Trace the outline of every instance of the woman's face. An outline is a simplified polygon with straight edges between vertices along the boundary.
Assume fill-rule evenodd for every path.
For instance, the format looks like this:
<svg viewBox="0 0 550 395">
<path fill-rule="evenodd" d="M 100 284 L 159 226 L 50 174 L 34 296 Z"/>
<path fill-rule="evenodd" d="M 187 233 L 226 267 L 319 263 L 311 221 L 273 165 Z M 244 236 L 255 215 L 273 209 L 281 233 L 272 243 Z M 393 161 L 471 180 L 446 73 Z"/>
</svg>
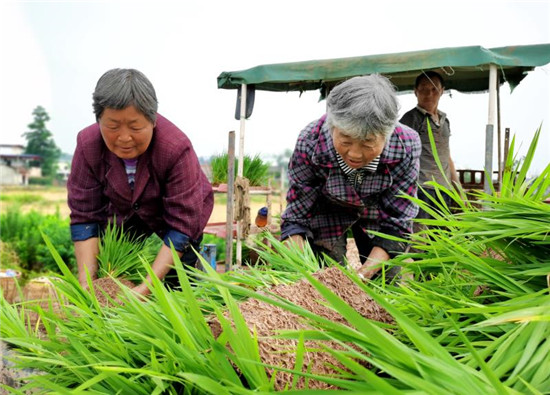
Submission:
<svg viewBox="0 0 550 395">
<path fill-rule="evenodd" d="M 385 145 L 385 140 L 381 135 L 371 136 L 368 140 L 363 140 L 352 138 L 339 129 L 334 127 L 332 131 L 333 143 L 336 150 L 344 160 L 346 164 L 352 168 L 357 169 L 365 166 L 382 153 Z"/>
<path fill-rule="evenodd" d="M 103 113 L 99 121 L 100 130 L 105 143 L 110 151 L 118 157 L 122 159 L 135 159 L 146 151 L 152 139 L 154 126 L 146 117 L 133 106 L 130 106 L 120 110 L 106 108 Z"/>
</svg>

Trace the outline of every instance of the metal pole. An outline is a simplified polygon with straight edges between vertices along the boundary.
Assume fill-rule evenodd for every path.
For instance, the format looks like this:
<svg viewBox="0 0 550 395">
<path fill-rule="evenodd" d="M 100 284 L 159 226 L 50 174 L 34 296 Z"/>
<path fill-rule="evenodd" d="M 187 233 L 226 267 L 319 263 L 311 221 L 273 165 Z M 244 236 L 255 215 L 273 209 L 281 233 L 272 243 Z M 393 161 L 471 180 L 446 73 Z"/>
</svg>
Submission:
<svg viewBox="0 0 550 395">
<path fill-rule="evenodd" d="M 235 132 L 230 130 L 228 138 L 228 163 L 227 186 L 226 222 L 226 226 L 225 271 L 227 272 L 231 270 L 233 247 L 233 229 L 234 207 L 234 194 L 235 172 Z"/>
<path fill-rule="evenodd" d="M 498 184 L 498 190 L 500 190 L 500 186 L 502 182 L 502 172 L 503 166 L 502 161 L 501 142 L 502 138 L 501 133 L 501 124 L 500 101 L 500 91 L 499 76 L 497 76 L 497 125 L 498 123 L 497 132 L 497 142 L 498 148 L 497 146 L 498 158 L 498 176 L 497 180 Z"/>
<path fill-rule="evenodd" d="M 240 115 L 240 124 L 239 147 L 239 151 L 238 174 L 239 177 L 243 177 L 243 169 L 244 147 L 245 123 L 246 111 L 247 89 L 247 85 L 242 83 L 241 88 L 241 92 Z"/>
<path fill-rule="evenodd" d="M 247 85 L 242 83 L 241 88 L 241 94 L 240 117 L 240 124 L 239 147 L 238 176 L 243 178 L 244 147 L 244 140 L 245 128 L 247 89 Z M 236 255 L 236 265 L 239 266 L 242 264 L 242 218 L 237 225 Z"/>
<path fill-rule="evenodd" d="M 488 123 L 486 127 L 485 165 L 484 192 L 490 195 L 491 191 L 490 184 L 493 172 L 492 168 L 493 162 L 493 133 L 496 115 L 496 97 L 497 75 L 497 70 L 496 65 L 492 64 L 491 63 L 489 73 L 489 100 Z"/>
<path fill-rule="evenodd" d="M 510 128 L 505 128 L 504 147 L 504 149 L 503 160 L 505 164 L 508 160 L 509 148 Z"/>
</svg>

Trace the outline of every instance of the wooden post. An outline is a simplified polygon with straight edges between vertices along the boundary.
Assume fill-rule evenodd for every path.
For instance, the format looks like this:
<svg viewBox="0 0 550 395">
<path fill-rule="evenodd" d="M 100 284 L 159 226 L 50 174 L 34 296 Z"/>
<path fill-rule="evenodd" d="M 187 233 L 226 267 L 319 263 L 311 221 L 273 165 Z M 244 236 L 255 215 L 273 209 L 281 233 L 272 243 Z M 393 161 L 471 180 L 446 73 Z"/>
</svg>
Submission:
<svg viewBox="0 0 550 395">
<path fill-rule="evenodd" d="M 272 196 L 271 178 L 269 178 L 268 183 L 268 190 L 266 196 L 266 205 L 268 210 L 267 223 L 268 229 L 270 229 L 270 226 L 272 222 Z"/>
<path fill-rule="evenodd" d="M 227 186 L 226 222 L 226 247 L 225 251 L 226 255 L 225 260 L 225 272 L 231 270 L 232 263 L 233 243 L 233 229 L 234 207 L 234 192 L 235 170 L 235 131 L 229 131 L 228 152 L 228 163 Z"/>
<path fill-rule="evenodd" d="M 283 202 L 286 198 L 286 195 L 284 191 L 285 185 L 285 167 L 281 165 L 280 172 L 280 178 L 281 176 L 280 183 L 280 197 L 279 210 L 279 214 L 282 215 L 283 211 Z"/>
</svg>

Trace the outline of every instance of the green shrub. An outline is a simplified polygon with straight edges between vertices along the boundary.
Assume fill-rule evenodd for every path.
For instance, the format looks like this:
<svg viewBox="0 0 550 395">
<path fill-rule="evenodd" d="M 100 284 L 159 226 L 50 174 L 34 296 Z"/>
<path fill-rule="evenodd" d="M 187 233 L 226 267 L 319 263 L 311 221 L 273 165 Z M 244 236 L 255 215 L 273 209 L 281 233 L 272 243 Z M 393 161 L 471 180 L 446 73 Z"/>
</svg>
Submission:
<svg viewBox="0 0 550 395">
<path fill-rule="evenodd" d="M 202 245 L 203 246 L 206 244 L 216 244 L 216 262 L 225 262 L 226 256 L 226 239 L 209 234 L 205 234 L 203 238 Z M 242 246 L 242 263 L 249 263 L 250 259 L 249 256 L 252 250 L 247 244 L 243 243 Z M 236 243 L 237 242 L 233 241 L 232 258 L 232 262 L 235 263 L 236 261 Z M 260 239 L 264 237 L 256 234 L 256 238 Z"/>
<path fill-rule="evenodd" d="M 28 213 L 23 213 L 16 207 L 10 207 L 5 214 L 0 215 L 0 239 L 5 243 L 9 243 L 15 251 L 20 260 L 20 265 L 23 270 L 30 271 L 59 271 L 58 267 L 44 243 L 40 232 L 41 230 L 51 238 L 62 258 L 71 269 L 75 268 L 76 262 L 74 256 L 74 250 L 70 235 L 69 218 L 62 219 L 58 213 L 45 215 L 32 211 Z"/>
<path fill-rule="evenodd" d="M 21 265 L 20 260 L 15 250 L 11 244 L 4 242 L 0 240 L 0 263 L 2 268 L 20 269 Z"/>
<path fill-rule="evenodd" d="M 72 269 L 76 268 L 76 260 L 74 254 L 74 247 L 70 233 L 70 223 L 69 219 L 62 219 L 57 215 L 50 215 L 45 217 L 39 228 L 45 234 L 46 234 L 56 247 L 57 251 L 66 264 Z M 59 271 L 58 267 L 51 255 L 51 253 L 41 239 L 36 251 L 37 261 L 42 264 L 42 269 L 46 271 Z"/>
</svg>

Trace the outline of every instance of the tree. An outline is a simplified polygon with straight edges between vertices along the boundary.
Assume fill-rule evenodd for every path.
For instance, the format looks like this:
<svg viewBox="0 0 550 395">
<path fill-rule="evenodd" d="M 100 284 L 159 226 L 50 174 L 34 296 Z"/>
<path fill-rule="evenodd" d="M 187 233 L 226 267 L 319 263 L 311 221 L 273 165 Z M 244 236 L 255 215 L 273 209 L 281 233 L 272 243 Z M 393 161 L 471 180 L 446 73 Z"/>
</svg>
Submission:
<svg viewBox="0 0 550 395">
<path fill-rule="evenodd" d="M 46 127 L 46 122 L 51 119 L 45 109 L 41 106 L 37 106 L 33 111 L 34 121 L 27 126 L 30 130 L 22 134 L 28 142 L 24 153 L 28 154 L 39 155 L 42 159 L 40 165 L 43 177 L 52 177 L 56 175 L 58 160 L 61 154 L 61 150 L 56 145 L 51 133 Z"/>
</svg>

